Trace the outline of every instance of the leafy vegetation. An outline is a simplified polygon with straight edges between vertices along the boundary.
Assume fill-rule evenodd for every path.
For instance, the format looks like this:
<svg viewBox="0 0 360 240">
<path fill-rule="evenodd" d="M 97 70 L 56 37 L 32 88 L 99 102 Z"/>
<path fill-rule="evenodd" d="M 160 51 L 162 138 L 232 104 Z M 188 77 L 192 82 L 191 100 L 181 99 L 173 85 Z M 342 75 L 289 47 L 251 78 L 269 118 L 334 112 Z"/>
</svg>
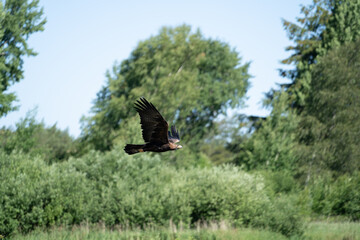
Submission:
<svg viewBox="0 0 360 240">
<path fill-rule="evenodd" d="M 46 20 L 43 17 L 43 10 L 38 7 L 39 0 L 28 1 L 26 0 L 7 0 L 5 1 L 0 1 L 0 81 L 0 117 L 15 109 L 15 107 L 11 105 L 16 99 L 16 95 L 13 93 L 8 93 L 6 90 L 14 83 L 20 81 L 23 77 L 23 56 L 35 56 L 37 54 L 29 47 L 26 41 L 32 33 L 43 31 Z"/>
<path fill-rule="evenodd" d="M 262 239 L 276 240 L 289 239 L 283 235 L 265 230 L 246 228 L 231 228 L 226 225 L 213 223 L 213 224 L 194 229 L 178 229 L 171 224 L 169 228 L 153 229 L 146 229 L 142 230 L 138 229 L 128 229 L 118 226 L 111 230 L 104 227 L 104 225 L 91 226 L 87 225 L 75 226 L 71 228 L 62 227 L 51 229 L 47 231 L 35 231 L 27 235 L 16 235 L 11 239 L 18 240 L 40 240 L 45 239 L 49 240 L 66 239 L 90 239 L 88 240 L 97 239 L 143 239 L 166 240 L 173 240 L 177 239 L 184 240 L 192 239 L 217 240 L 264 240 Z M 320 222 L 311 222 L 302 237 L 291 237 L 290 239 L 328 240 L 349 239 L 357 240 L 360 239 L 360 228 L 359 223 L 347 222 L 340 223 L 336 222 L 327 222 L 324 221 Z"/>
<path fill-rule="evenodd" d="M 225 115 L 229 109 L 240 107 L 249 84 L 248 63 L 242 64 L 240 55 L 226 43 L 204 37 L 199 30 L 194 33 L 188 25 L 161 28 L 159 34 L 139 43 L 130 56 L 108 72 L 106 83 L 98 93 L 90 116 L 82 118 L 82 136 L 73 140 L 66 131 L 37 122 L 31 113 L 17 123 L 15 128 L 1 128 L 0 136 L 0 234 L 22 239 L 22 234 L 31 232 L 28 238 L 63 238 L 84 235 L 90 239 L 123 237 L 136 239 L 148 236 L 157 239 L 238 239 L 250 232 L 264 239 L 306 238 L 311 239 L 359 239 L 358 223 L 312 223 L 306 228 L 306 220 L 339 218 L 348 221 L 358 221 L 360 217 L 360 121 L 360 21 L 360 0 L 333 1 L 314 0 L 312 5 L 302 7 L 303 18 L 298 18 L 299 25 L 284 20 L 285 29 L 296 45 L 288 48 L 294 54 L 283 62 L 293 64 L 295 69 L 280 72 L 292 81 L 268 93 L 264 103 L 272 109 L 270 115 L 264 118 L 239 115 L 230 119 Z M 29 35 L 42 29 L 45 22 L 37 1 L 10 0 L 0 3 L 0 70 L 1 74 L 0 117 L 13 109 L 14 93 L 3 93 L 11 84 L 22 79 L 22 56 L 35 54 L 25 43 Z M 141 142 L 141 131 L 136 114 L 132 107 L 134 100 L 143 95 L 157 105 L 170 124 L 176 124 L 180 130 L 184 147 L 181 151 L 161 154 L 141 154 L 131 157 L 123 152 L 125 142 Z M 226 223 L 228 230 L 210 230 L 203 226 L 214 224 L 221 228 L 220 223 Z M 105 226 L 89 234 L 89 227 L 83 224 Z M 201 224 L 206 230 L 195 230 Z M 165 229 L 170 223 L 172 230 Z M 174 228 L 183 229 L 177 233 Z M 16 21 L 24 24 L 14 25 Z"/>
<path fill-rule="evenodd" d="M 280 234 L 264 230 L 244 229 L 218 229 L 214 223 L 212 226 L 206 227 L 202 227 L 197 230 L 183 229 L 178 229 L 180 230 L 162 228 L 162 229 L 129 230 L 123 229 L 120 227 L 110 231 L 103 227 L 98 227 L 90 228 L 86 226 L 75 227 L 69 231 L 65 228 L 54 229 L 47 232 L 35 232 L 25 236 L 17 235 L 12 239 L 28 239 L 26 240 L 37 239 L 41 240 L 44 239 L 54 240 L 67 238 L 76 239 L 121 239 L 127 240 L 144 239 L 151 240 L 149 239 L 160 240 L 173 240 L 177 239 L 182 240 L 194 239 L 211 240 L 217 239 L 230 240 L 244 240 L 269 239 L 278 240 L 287 239 L 286 237 Z"/>
<path fill-rule="evenodd" d="M 228 149 L 237 155 L 234 162 L 249 169 L 267 169 L 273 171 L 289 171 L 304 186 L 318 175 L 327 175 L 330 171 L 335 179 L 345 173 L 350 173 L 360 170 L 359 161 L 358 145 L 359 134 L 357 120 L 360 116 L 358 108 L 359 84 L 360 76 L 358 72 L 359 66 L 359 34 L 360 25 L 358 19 L 360 3 L 356 0 L 340 1 L 332 1 L 320 0 L 302 8 L 303 18 L 298 18 L 299 25 L 284 21 L 285 28 L 288 32 L 290 39 L 295 41 L 295 46 L 287 48 L 295 53 L 283 63 L 295 63 L 296 69 L 281 72 L 283 75 L 289 77 L 292 82 L 284 85 L 278 90 L 273 90 L 268 93 L 264 104 L 272 108 L 271 114 L 265 119 L 256 118 L 253 122 L 256 127 L 249 136 L 234 138 Z"/>
<path fill-rule="evenodd" d="M 283 170 L 290 171 L 294 171 L 296 167 L 296 163 L 297 159 L 294 153 L 296 144 L 296 130 L 298 122 L 299 121 L 297 116 L 292 110 L 288 108 L 286 100 L 287 98 L 287 93 L 281 91 L 273 100 L 274 108 L 270 115 L 265 120 L 261 120 L 261 127 L 253 133 L 252 133 L 250 137 L 242 141 L 239 141 L 239 137 L 234 138 L 234 143 L 230 143 L 230 148 L 234 154 L 236 154 L 235 162 L 239 165 L 244 167 L 249 170 L 256 169 L 265 169 L 273 171 Z M 237 148 L 231 145 L 237 145 L 240 142 L 239 146 Z"/>
<path fill-rule="evenodd" d="M 157 157 L 150 157 L 144 154 L 134 158 L 130 157 L 118 149 L 104 154 L 92 152 L 80 158 L 72 158 L 68 161 L 49 165 L 39 157 L 32 158 L 28 155 L 22 154 L 1 155 L 0 179 L 3 183 L 0 188 L 0 228 L 0 232 L 6 235 L 18 230 L 22 232 L 27 232 L 37 227 L 48 227 L 61 225 L 78 224 L 84 222 L 95 223 L 102 222 L 109 226 L 120 225 L 133 227 L 157 225 L 164 226 L 171 220 L 176 225 L 194 226 L 199 222 L 205 222 L 226 220 L 237 226 L 248 226 L 260 228 L 267 228 L 285 235 L 301 234 L 303 225 L 301 217 L 297 214 L 297 210 L 287 198 L 274 198 L 267 194 L 263 180 L 260 175 L 251 175 L 241 171 L 236 166 L 223 166 L 208 168 L 177 169 L 169 164 L 164 163 Z"/>
<path fill-rule="evenodd" d="M 358 221 L 360 218 L 359 210 L 360 202 L 359 185 L 360 187 L 360 173 L 358 172 L 351 175 L 343 175 L 335 180 L 328 176 L 318 177 L 301 192 L 303 198 L 310 198 L 305 201 L 311 212 L 324 216 L 347 216 L 349 219 Z"/>
<path fill-rule="evenodd" d="M 303 113 L 298 132 L 301 152 L 301 158 L 317 172 L 326 170 L 330 170 L 336 175 L 360 170 L 360 150 L 358 146 L 360 145 L 360 131 L 359 127 L 360 105 L 360 47 L 359 49 L 360 39 L 354 43 L 350 43 L 336 49 L 330 51 L 323 57 L 319 58 L 318 63 L 313 68 L 312 75 L 311 90 Z"/>
<path fill-rule="evenodd" d="M 66 160 L 70 156 L 75 154 L 77 144 L 68 133 L 67 130 L 63 131 L 59 129 L 55 125 L 48 127 L 42 122 L 36 122 L 36 110 L 29 112 L 26 117 L 20 120 L 16 125 L 16 129 L 8 128 L 4 128 L 0 129 L 0 149 L 9 155 L 13 152 L 19 152 L 28 153 L 32 156 L 41 155 L 46 162 L 49 163 Z"/>
<path fill-rule="evenodd" d="M 308 6 L 303 6 L 301 9 L 302 17 L 297 18 L 298 24 L 283 20 L 284 27 L 287 32 L 290 39 L 294 41 L 295 45 L 287 47 L 287 50 L 293 52 L 291 56 L 283 61 L 284 64 L 293 64 L 297 68 L 290 70 L 281 70 L 282 75 L 289 78 L 292 82 L 283 85 L 286 89 L 289 95 L 288 105 L 300 111 L 301 111 L 306 104 L 306 100 L 311 90 L 311 84 L 312 80 L 311 73 L 312 68 L 317 62 L 319 57 L 326 55 L 328 51 L 347 43 L 354 42 L 360 37 L 360 5 L 358 0 L 349 0 L 343 1 L 335 0 L 313 0 L 313 3 Z M 268 94 L 271 98 L 273 90 Z"/>
<path fill-rule="evenodd" d="M 359 223 L 357 222 L 339 222 L 341 223 L 335 222 L 314 222 L 309 225 L 309 226 L 305 234 L 304 233 L 305 239 L 314 239 L 312 240 L 318 239 L 320 240 L 324 239 L 328 240 L 347 239 L 352 239 L 356 240 L 360 239 L 360 232 Z"/>
<path fill-rule="evenodd" d="M 138 122 L 136 113 L 133 109 L 134 100 L 143 96 L 155 103 L 157 107 L 170 123 L 176 124 L 186 145 L 193 152 L 197 152 L 195 146 L 201 142 L 213 126 L 215 120 L 220 114 L 224 114 L 229 107 L 240 107 L 249 84 L 248 64 L 242 65 L 238 53 L 226 43 L 203 37 L 200 31 L 192 32 L 190 26 L 185 25 L 173 28 L 164 27 L 160 30 L 159 34 L 139 43 L 129 58 L 123 61 L 120 65 L 116 64 L 107 74 L 107 83 L 98 93 L 92 109 L 93 115 L 83 120 L 83 141 L 97 150 L 105 151 L 110 149 L 117 141 L 126 139 L 130 142 L 141 141 L 138 126 L 133 124 Z"/>
</svg>

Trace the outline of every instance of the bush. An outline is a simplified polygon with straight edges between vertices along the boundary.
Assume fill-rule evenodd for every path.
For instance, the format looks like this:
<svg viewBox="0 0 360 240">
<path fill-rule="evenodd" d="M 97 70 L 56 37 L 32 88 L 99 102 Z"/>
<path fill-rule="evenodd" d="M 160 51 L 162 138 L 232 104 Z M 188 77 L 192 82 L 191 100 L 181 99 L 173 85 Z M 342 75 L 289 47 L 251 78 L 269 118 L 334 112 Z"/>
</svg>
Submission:
<svg viewBox="0 0 360 240">
<path fill-rule="evenodd" d="M 334 180 L 330 177 L 320 177 L 314 180 L 314 182 L 308 186 L 305 190 L 309 196 L 311 210 L 316 213 L 321 214 L 328 216 L 340 216 L 338 215 L 346 216 L 353 220 L 360 220 L 360 172 L 356 172 L 350 175 L 346 174 Z"/>
<path fill-rule="evenodd" d="M 16 153 L 9 155 L 0 152 L 0 182 L 2 183 L 0 187 L 0 234 L 8 234 L 15 231 L 27 232 L 35 227 L 49 226 L 56 223 L 67 224 L 80 223 L 84 218 L 84 214 L 85 210 L 83 206 L 84 199 L 83 198 L 87 188 L 85 184 L 85 177 L 80 173 L 75 171 L 64 164 L 51 166 L 47 165 L 43 159 L 36 157 L 31 158 L 27 155 Z"/>
<path fill-rule="evenodd" d="M 10 154 L 14 151 L 20 151 L 28 154 L 32 156 L 42 155 L 42 157 L 46 162 L 50 163 L 63 161 L 70 157 L 70 155 L 74 155 L 76 151 L 75 147 L 75 142 L 69 134 L 67 130 L 64 131 L 57 128 L 56 124 L 50 127 L 45 126 L 44 122 L 36 122 L 36 111 L 27 113 L 26 117 L 16 123 L 16 129 L 2 127 L 0 130 L 0 150 Z"/>
<path fill-rule="evenodd" d="M 258 173 L 264 176 L 265 182 L 265 184 L 271 194 L 288 194 L 293 193 L 298 191 L 298 184 L 294 178 L 292 173 L 288 171 L 257 171 L 254 173 Z"/>
<path fill-rule="evenodd" d="M 72 158 L 64 162 L 47 165 L 43 159 L 17 153 L 13 153 L 10 157 L 5 154 L 0 154 L 0 179 L 3 184 L 0 187 L 0 233 L 6 235 L 17 231 L 26 232 L 37 227 L 78 224 L 85 221 L 92 223 L 102 222 L 109 226 L 120 225 L 132 227 L 145 227 L 156 225 L 168 225 L 170 220 L 175 224 L 182 224 L 186 226 L 193 226 L 200 222 L 204 222 L 226 220 L 238 226 L 249 226 L 269 229 L 287 235 L 297 234 L 301 232 L 301 219 L 289 199 L 272 199 L 266 193 L 262 177 L 245 173 L 233 166 L 221 166 L 210 168 L 200 168 L 178 169 L 171 165 L 161 161 L 158 155 L 153 156 L 145 154 L 132 156 L 125 155 L 122 150 L 114 150 L 106 153 L 91 152 L 80 158 Z"/>
</svg>

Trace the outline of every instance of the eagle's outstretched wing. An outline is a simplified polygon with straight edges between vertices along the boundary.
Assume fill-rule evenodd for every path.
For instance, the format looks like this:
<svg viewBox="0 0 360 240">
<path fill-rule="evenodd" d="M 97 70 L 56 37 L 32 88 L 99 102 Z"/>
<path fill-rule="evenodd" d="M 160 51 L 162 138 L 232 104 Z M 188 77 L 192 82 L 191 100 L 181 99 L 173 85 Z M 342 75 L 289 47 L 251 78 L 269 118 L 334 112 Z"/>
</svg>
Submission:
<svg viewBox="0 0 360 240">
<path fill-rule="evenodd" d="M 180 137 L 178 131 L 177 131 L 175 126 L 173 126 L 171 127 L 171 131 L 172 132 L 168 131 L 168 138 L 170 142 L 175 143 L 179 142 L 180 141 Z"/>
<path fill-rule="evenodd" d="M 157 143 L 165 144 L 169 142 L 167 133 L 168 131 L 168 124 L 166 121 L 152 103 L 149 102 L 143 97 L 135 103 L 135 110 L 139 113 L 141 121 L 142 133 L 144 141 L 148 143 L 150 142 Z"/>
</svg>

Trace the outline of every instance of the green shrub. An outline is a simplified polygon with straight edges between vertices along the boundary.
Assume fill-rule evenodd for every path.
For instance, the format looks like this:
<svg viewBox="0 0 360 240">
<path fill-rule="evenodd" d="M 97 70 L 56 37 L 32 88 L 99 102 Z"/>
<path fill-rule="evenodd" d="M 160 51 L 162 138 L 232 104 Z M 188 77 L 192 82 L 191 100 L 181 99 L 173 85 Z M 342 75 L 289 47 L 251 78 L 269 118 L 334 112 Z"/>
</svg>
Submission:
<svg viewBox="0 0 360 240">
<path fill-rule="evenodd" d="M 45 126 L 44 122 L 38 122 L 36 119 L 36 108 L 35 110 L 28 112 L 25 118 L 16 123 L 16 129 L 2 127 L 0 130 L 0 150 L 10 154 L 14 151 L 20 151 L 28 154 L 34 157 L 34 156 L 41 155 L 44 160 L 49 163 L 62 161 L 66 159 L 71 155 L 75 154 L 75 142 L 69 134 L 67 130 L 59 130 L 56 124 L 50 127 Z"/>
<path fill-rule="evenodd" d="M 294 178 L 291 172 L 287 171 L 256 171 L 255 173 L 261 174 L 264 178 L 266 187 L 268 188 L 270 193 L 275 194 L 288 194 L 299 191 L 298 190 L 298 184 Z"/>
<path fill-rule="evenodd" d="M 37 227 L 47 227 L 59 225 L 70 225 L 84 222 L 95 223 L 102 222 L 109 226 L 117 225 L 146 228 L 150 226 L 168 225 L 170 220 L 176 225 L 194 226 L 201 222 L 226 220 L 238 226 L 248 226 L 260 228 L 266 228 L 287 235 L 293 235 L 301 232 L 301 220 L 290 200 L 273 198 L 269 197 L 264 187 L 264 182 L 262 176 L 248 174 L 233 166 L 228 165 L 209 168 L 198 168 L 178 169 L 172 165 L 160 160 L 159 155 L 151 155 L 145 154 L 128 156 L 120 149 L 105 153 L 91 152 L 80 158 L 71 158 L 65 162 L 48 165 L 40 158 L 17 153 L 12 155 L 0 154 L 0 179 L 2 183 L 0 190 L 0 233 L 4 236 L 17 231 L 26 232 Z"/>
<path fill-rule="evenodd" d="M 289 196 L 283 195 L 275 198 L 263 214 L 256 223 L 275 232 L 279 232 L 286 236 L 301 235 L 304 231 L 305 226 L 299 209 L 296 204 L 297 198 L 296 196 Z"/>
<path fill-rule="evenodd" d="M 341 176 L 335 180 L 330 177 L 320 177 L 314 180 L 305 190 L 309 196 L 310 204 L 312 211 L 316 213 L 321 214 L 328 216 L 340 216 L 338 215 L 346 216 L 353 220 L 360 220 L 360 172 L 356 172 L 350 175 L 348 174 Z"/>
<path fill-rule="evenodd" d="M 86 202 L 84 198 L 87 191 L 86 181 L 85 177 L 74 169 L 65 164 L 47 165 L 44 160 L 38 157 L 31 158 L 27 155 L 16 153 L 9 155 L 0 152 L 0 182 L 2 183 L 0 187 L 0 234 L 7 234 L 19 230 L 22 232 L 27 232 L 35 227 L 50 226 L 56 224 L 70 224 L 79 223 L 84 219 L 85 213 L 84 202 Z"/>
</svg>

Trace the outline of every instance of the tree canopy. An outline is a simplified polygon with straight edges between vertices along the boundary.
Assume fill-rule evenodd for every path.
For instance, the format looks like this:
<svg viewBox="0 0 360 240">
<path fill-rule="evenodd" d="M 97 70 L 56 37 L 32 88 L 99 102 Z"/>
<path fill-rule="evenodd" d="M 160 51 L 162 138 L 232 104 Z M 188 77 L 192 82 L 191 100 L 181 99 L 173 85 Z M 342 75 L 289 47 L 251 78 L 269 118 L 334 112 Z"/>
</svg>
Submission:
<svg viewBox="0 0 360 240">
<path fill-rule="evenodd" d="M 98 150 L 109 150 L 117 138 L 132 139 L 135 134 L 140 142 L 140 134 L 136 135 L 135 131 L 140 133 L 140 126 L 133 105 L 135 100 L 143 96 L 156 105 L 170 125 L 175 124 L 180 131 L 182 139 L 186 142 L 197 142 L 205 136 L 208 129 L 212 127 L 215 119 L 221 114 L 226 114 L 228 107 L 239 107 L 243 102 L 243 98 L 249 85 L 248 63 L 242 64 L 238 53 L 226 43 L 205 37 L 198 31 L 192 32 L 190 26 L 183 25 L 175 28 L 165 27 L 160 30 L 159 34 L 139 43 L 128 59 L 114 65 L 112 71 L 107 71 L 107 82 L 98 93 L 91 111 L 93 115 L 83 119 L 82 135 L 84 142 L 88 143 Z"/>
<path fill-rule="evenodd" d="M 290 57 L 282 61 L 285 64 L 290 64 L 295 65 L 295 69 L 289 70 L 281 70 L 282 75 L 287 77 L 292 81 L 288 84 L 284 84 L 289 94 L 289 105 L 301 111 L 302 110 L 310 90 L 311 80 L 311 66 L 317 62 L 317 57 L 325 55 L 327 51 L 343 44 L 356 41 L 360 35 L 360 0 L 315 0 L 308 6 L 303 6 L 301 10 L 303 17 L 297 18 L 298 24 L 283 20 L 284 27 L 287 32 L 290 39 L 294 41 L 295 45 L 285 48 L 293 53 Z M 270 97 L 274 94 L 270 93 Z"/>
<path fill-rule="evenodd" d="M 347 172 L 352 172 L 360 169 L 359 159 L 360 155 L 360 91 L 360 39 L 354 43 L 348 43 L 343 46 L 328 52 L 328 54 L 320 58 L 318 62 L 314 67 L 312 71 L 312 75 L 311 90 L 307 99 L 302 119 L 299 128 L 299 132 L 301 147 L 301 156 L 306 162 L 314 167 L 338 172 L 342 173 Z"/>
<path fill-rule="evenodd" d="M 295 155 L 296 139 L 296 132 L 299 119 L 292 109 L 287 105 L 288 94 L 283 90 L 282 92 L 277 92 L 273 100 L 273 104 L 274 108 L 268 117 L 264 119 L 259 119 L 257 124 L 260 124 L 251 135 L 247 138 L 240 136 L 234 139 L 232 143 L 229 146 L 235 154 L 235 163 L 244 167 L 249 170 L 254 169 L 266 169 L 274 171 L 280 171 L 287 170 L 292 171 L 296 169 L 296 163 L 297 159 Z M 234 146 L 239 145 L 238 148 Z"/>
<path fill-rule="evenodd" d="M 291 39 L 295 41 L 296 45 L 286 49 L 295 51 L 293 55 L 282 63 L 295 64 L 296 69 L 282 72 L 292 80 L 286 90 L 289 97 L 289 105 L 296 109 L 301 119 L 297 130 L 299 147 L 297 152 L 300 163 L 307 171 L 316 169 L 328 170 L 338 172 L 351 172 L 360 168 L 357 163 L 359 154 L 357 150 L 358 142 L 358 133 L 355 122 L 358 115 L 358 97 L 359 75 L 358 48 L 353 43 L 359 44 L 360 30 L 360 0 L 314 0 L 313 4 L 302 8 L 303 18 L 298 18 L 299 26 L 284 20 L 284 25 Z"/>
<path fill-rule="evenodd" d="M 15 94 L 6 92 L 11 85 L 19 81 L 23 78 L 23 56 L 33 56 L 37 54 L 28 46 L 27 41 L 30 35 L 39 31 L 43 31 L 46 20 L 43 17 L 43 9 L 38 7 L 39 0 L 28 1 L 26 0 L 7 0 L 5 1 L 0 1 L 0 117 L 6 114 L 10 111 L 14 109 L 13 102 L 16 98 Z"/>
<path fill-rule="evenodd" d="M 25 117 L 21 119 L 15 124 L 16 128 L 15 129 L 2 127 L 0 130 L 0 151 L 10 155 L 16 152 L 21 152 L 33 156 L 42 156 L 47 163 L 53 163 L 59 161 L 63 161 L 76 153 L 76 143 L 69 134 L 67 130 L 60 130 L 56 125 L 56 124 L 50 127 L 46 126 L 44 122 L 36 122 L 36 109 L 27 113 Z"/>
<path fill-rule="evenodd" d="M 270 91 L 264 104 L 272 107 L 272 113 L 265 119 L 257 119 L 258 123 L 254 133 L 243 141 L 237 148 L 231 143 L 232 151 L 237 154 L 236 163 L 246 166 L 248 169 L 261 168 L 276 170 L 284 169 L 293 171 L 300 176 L 309 176 L 309 170 L 322 170 L 340 173 L 351 172 L 358 169 L 358 153 L 356 149 L 358 133 L 355 123 L 358 116 L 357 104 L 358 102 L 357 87 L 359 63 L 356 56 L 358 50 L 353 43 L 359 44 L 360 28 L 360 0 L 314 0 L 311 5 L 302 7 L 301 12 L 303 16 L 297 19 L 298 24 L 283 20 L 284 26 L 290 38 L 295 44 L 286 49 L 294 53 L 288 58 L 283 60 L 283 64 L 292 64 L 296 68 L 289 70 L 281 70 L 282 75 L 290 78 L 291 82 L 287 84 L 282 84 L 280 89 Z"/>
</svg>

